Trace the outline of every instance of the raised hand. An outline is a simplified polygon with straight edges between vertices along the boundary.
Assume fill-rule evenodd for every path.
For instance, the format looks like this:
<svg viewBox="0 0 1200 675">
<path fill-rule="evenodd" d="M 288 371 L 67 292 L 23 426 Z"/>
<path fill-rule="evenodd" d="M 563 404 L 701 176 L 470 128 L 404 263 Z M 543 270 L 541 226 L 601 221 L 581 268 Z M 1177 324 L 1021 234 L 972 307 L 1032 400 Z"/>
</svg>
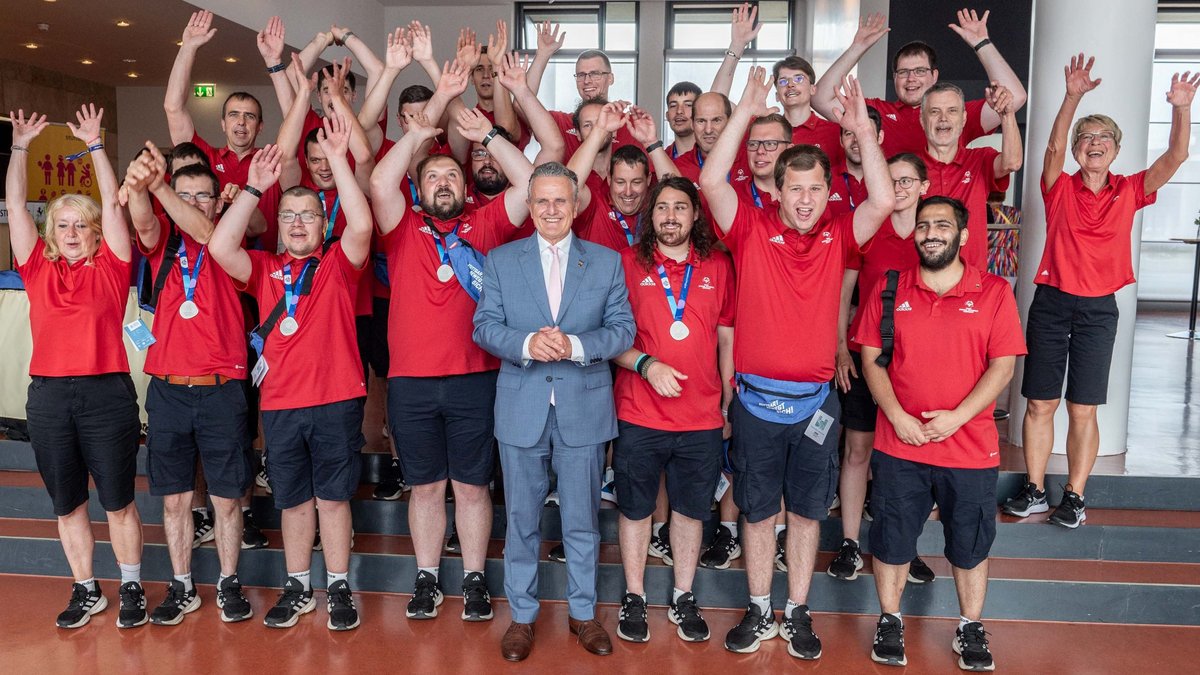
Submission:
<svg viewBox="0 0 1200 675">
<path fill-rule="evenodd" d="M 1094 64 L 1095 56 L 1085 59 L 1085 54 L 1081 53 L 1072 57 L 1069 65 L 1064 68 L 1066 83 L 1067 95 L 1071 97 L 1080 97 L 1098 87 L 1102 81 L 1099 77 L 1093 81 L 1090 77 L 1090 73 Z"/>
<path fill-rule="evenodd" d="M 401 27 L 388 34 L 387 39 L 387 47 L 385 53 L 385 67 L 392 70 L 400 71 L 407 67 L 413 60 L 413 46 L 407 31 Z"/>
<path fill-rule="evenodd" d="M 492 64 L 494 69 L 499 70 L 504 58 L 508 52 L 508 29 L 507 22 L 499 19 L 496 23 L 496 32 L 488 36 L 487 53 L 488 57 Z"/>
<path fill-rule="evenodd" d="M 835 119 L 844 130 L 855 131 L 866 125 L 873 130 L 873 126 L 867 114 L 865 99 L 857 78 L 848 75 L 843 81 L 839 90 L 835 91 L 835 95 L 841 107 L 840 111 L 834 110 Z"/>
<path fill-rule="evenodd" d="M 279 16 L 272 16 L 263 31 L 257 33 L 257 47 L 268 67 L 282 62 L 282 55 L 285 44 L 285 27 Z"/>
<path fill-rule="evenodd" d="M 412 115 L 408 118 L 408 129 L 405 135 L 415 135 L 419 143 L 432 139 L 443 133 L 442 129 L 436 127 L 423 112 L 419 112 Z"/>
<path fill-rule="evenodd" d="M 1012 94 L 1010 90 L 996 82 L 992 82 L 990 87 L 985 88 L 985 98 L 988 106 L 992 108 L 996 113 L 1002 116 L 1010 114 L 1015 112 L 1012 105 Z"/>
<path fill-rule="evenodd" d="M 456 126 L 459 134 L 470 141 L 480 143 L 493 128 L 493 124 L 478 109 L 462 107 L 457 117 Z"/>
<path fill-rule="evenodd" d="M 66 123 L 72 134 L 78 139 L 89 145 L 94 141 L 100 141 L 101 120 L 104 112 L 103 108 L 97 110 L 94 104 L 85 104 L 76 114 L 78 124 Z"/>
<path fill-rule="evenodd" d="M 419 62 L 426 62 L 433 59 L 432 34 L 430 28 L 415 20 L 410 23 L 408 32 L 411 37 L 412 47 L 412 55 L 413 59 Z"/>
<path fill-rule="evenodd" d="M 949 24 L 948 27 L 959 35 L 968 45 L 973 47 L 981 41 L 988 38 L 987 22 L 990 12 L 985 10 L 981 18 L 975 10 L 962 9 L 957 12 L 958 24 Z"/>
<path fill-rule="evenodd" d="M 271 187 L 278 181 L 281 170 L 281 151 L 277 145 L 271 144 L 261 149 L 253 158 L 248 172 L 247 185 L 264 192 Z"/>
<path fill-rule="evenodd" d="M 164 185 L 164 177 L 166 173 L 167 163 L 165 158 L 161 152 L 154 143 L 150 141 L 146 141 L 145 146 L 150 152 L 143 156 L 152 169 L 153 173 L 148 187 L 152 191 L 156 190 Z"/>
<path fill-rule="evenodd" d="M 478 42 L 476 34 L 474 31 L 468 28 L 462 28 L 457 41 L 456 50 L 456 60 L 467 68 L 468 72 L 478 65 L 481 56 L 482 45 Z"/>
<path fill-rule="evenodd" d="M 210 41 L 217 31 L 212 26 L 213 14 L 209 11 L 199 11 L 192 14 L 182 34 L 182 48 L 197 49 Z"/>
<path fill-rule="evenodd" d="M 221 202 L 222 206 L 221 210 L 224 211 L 225 208 L 231 205 L 241 191 L 241 188 L 235 183 L 228 183 L 221 191 L 220 195 L 216 198 Z"/>
<path fill-rule="evenodd" d="M 768 72 L 764 67 L 755 66 L 750 69 L 744 91 L 738 103 L 739 110 L 744 106 L 751 112 L 754 117 L 760 117 L 778 112 L 778 107 L 766 107 L 767 95 L 771 88 L 772 84 L 768 76 Z"/>
<path fill-rule="evenodd" d="M 330 31 L 329 33 L 334 44 L 343 45 L 346 35 L 350 31 L 349 29 L 335 24 L 331 24 Z"/>
<path fill-rule="evenodd" d="M 318 145 L 328 158 L 339 157 L 345 157 L 348 150 L 350 134 L 350 126 L 341 114 L 333 113 L 324 117 L 322 121 L 322 128 L 317 134 Z"/>
<path fill-rule="evenodd" d="M 748 3 L 744 3 L 739 7 L 734 9 L 732 15 L 731 43 L 744 47 L 754 40 L 761 28 L 761 24 L 756 25 L 757 5 L 752 7 Z"/>
<path fill-rule="evenodd" d="M 1181 74 L 1177 73 L 1172 76 L 1171 86 L 1167 94 L 1168 103 L 1177 108 L 1185 108 L 1190 107 L 1196 93 L 1198 84 L 1200 84 L 1200 71 L 1193 75 L 1190 71 Z"/>
<path fill-rule="evenodd" d="M 643 109 L 633 105 L 626 116 L 625 126 L 633 137 L 644 147 L 651 145 L 659 140 L 654 118 Z"/>
<path fill-rule="evenodd" d="M 32 111 L 27 119 L 24 114 L 23 109 L 19 109 L 15 115 L 10 111 L 9 116 L 13 125 L 12 140 L 14 145 L 22 146 L 28 149 L 29 144 L 50 124 L 45 114 L 40 115 Z"/>
<path fill-rule="evenodd" d="M 332 96 L 340 98 L 344 100 L 344 92 L 345 84 L 351 65 L 351 57 L 345 57 L 341 62 L 335 61 L 328 67 L 323 69 Z"/>
<path fill-rule="evenodd" d="M 523 56 L 513 50 L 504 55 L 503 59 L 497 71 L 497 78 L 502 87 L 511 92 L 515 92 L 527 86 L 527 72 L 533 59 L 529 56 Z"/>
<path fill-rule="evenodd" d="M 566 32 L 561 30 L 560 24 L 554 24 L 552 27 L 548 20 L 536 26 L 537 36 L 537 52 L 552 55 L 562 48 L 565 41 Z"/>
<path fill-rule="evenodd" d="M 317 86 L 318 74 L 314 72 L 309 76 L 305 74 L 302 61 L 298 53 L 293 53 L 291 56 L 292 62 L 287 71 L 288 78 L 297 96 L 307 100 L 315 90 Z"/>
<path fill-rule="evenodd" d="M 147 191 L 153 179 L 154 173 L 153 163 L 149 153 L 142 153 L 135 158 L 128 167 L 122 187 L 128 192 L 135 192 L 139 193 Z"/>
<path fill-rule="evenodd" d="M 886 17 L 880 13 L 874 13 L 860 19 L 860 23 L 853 39 L 852 43 L 861 47 L 868 48 L 873 45 L 891 30 L 888 26 Z"/>
<path fill-rule="evenodd" d="M 595 128 L 610 134 L 617 132 L 621 127 L 625 125 L 626 117 L 625 110 L 629 104 L 623 101 L 615 101 L 607 104 L 602 107 L 595 124 Z"/>
<path fill-rule="evenodd" d="M 437 91 L 445 93 L 449 99 L 460 96 L 466 91 L 473 66 L 468 66 L 456 59 L 454 61 L 446 62 L 442 70 L 442 74 L 437 86 Z"/>
</svg>

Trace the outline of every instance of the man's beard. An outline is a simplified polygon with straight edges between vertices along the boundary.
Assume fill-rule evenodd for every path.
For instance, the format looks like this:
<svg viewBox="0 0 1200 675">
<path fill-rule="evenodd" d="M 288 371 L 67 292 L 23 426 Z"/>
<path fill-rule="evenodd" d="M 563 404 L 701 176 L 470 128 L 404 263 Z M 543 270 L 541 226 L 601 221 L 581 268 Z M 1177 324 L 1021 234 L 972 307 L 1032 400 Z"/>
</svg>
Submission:
<svg viewBox="0 0 1200 675">
<path fill-rule="evenodd" d="M 423 199 L 421 205 L 424 213 L 440 220 L 448 220 L 457 217 L 463 212 L 464 202 L 462 199 L 454 199 L 451 203 L 444 206 L 438 205 L 436 197 L 427 204 Z"/>
<path fill-rule="evenodd" d="M 922 245 L 918 250 L 921 266 L 926 269 L 933 271 L 941 270 L 952 264 L 958 257 L 960 249 L 961 237 L 961 230 L 949 241 L 939 254 L 927 254 Z"/>
<path fill-rule="evenodd" d="M 479 173 L 474 174 L 473 179 L 474 184 L 477 190 L 484 195 L 493 196 L 501 192 L 509 186 L 507 177 L 497 171 L 488 176 L 483 175 Z"/>
</svg>

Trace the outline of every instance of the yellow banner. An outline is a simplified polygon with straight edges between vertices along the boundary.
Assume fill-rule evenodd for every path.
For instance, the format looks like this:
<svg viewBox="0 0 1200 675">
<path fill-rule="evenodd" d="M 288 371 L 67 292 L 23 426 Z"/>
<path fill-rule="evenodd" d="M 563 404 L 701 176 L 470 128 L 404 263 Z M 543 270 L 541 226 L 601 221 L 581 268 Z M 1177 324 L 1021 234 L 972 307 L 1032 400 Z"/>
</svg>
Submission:
<svg viewBox="0 0 1200 675">
<path fill-rule="evenodd" d="M 28 153 L 28 202 L 46 202 L 64 194 L 83 194 L 99 201 L 100 195 L 90 155 L 85 152 L 83 156 L 73 160 L 69 159 L 71 155 L 87 150 L 82 142 L 75 138 L 65 124 L 52 123 L 32 143 Z M 105 137 L 105 131 L 101 128 L 101 139 Z"/>
</svg>

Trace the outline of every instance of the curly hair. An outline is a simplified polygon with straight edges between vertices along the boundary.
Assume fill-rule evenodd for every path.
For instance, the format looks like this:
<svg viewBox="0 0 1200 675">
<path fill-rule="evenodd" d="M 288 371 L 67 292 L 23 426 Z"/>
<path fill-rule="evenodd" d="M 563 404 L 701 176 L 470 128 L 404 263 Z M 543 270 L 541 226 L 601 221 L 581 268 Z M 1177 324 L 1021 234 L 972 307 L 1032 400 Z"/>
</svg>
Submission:
<svg viewBox="0 0 1200 675">
<path fill-rule="evenodd" d="M 708 258 L 716 241 L 715 235 L 701 205 L 699 193 L 694 184 L 688 179 L 677 176 L 671 176 L 656 183 L 648 195 L 639 218 L 642 225 L 637 240 L 634 245 L 637 260 L 639 264 L 649 271 L 654 265 L 654 256 L 657 240 L 652 222 L 654 208 L 663 190 L 670 188 L 684 193 L 691 203 L 694 215 L 690 236 L 690 240 L 697 256 L 703 260 Z"/>
</svg>

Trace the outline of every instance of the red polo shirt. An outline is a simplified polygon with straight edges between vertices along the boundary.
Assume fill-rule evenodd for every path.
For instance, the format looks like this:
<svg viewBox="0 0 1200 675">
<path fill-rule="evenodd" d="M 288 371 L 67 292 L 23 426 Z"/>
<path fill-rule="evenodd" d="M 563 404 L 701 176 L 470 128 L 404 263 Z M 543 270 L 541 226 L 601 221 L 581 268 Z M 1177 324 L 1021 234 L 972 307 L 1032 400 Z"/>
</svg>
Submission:
<svg viewBox="0 0 1200 675">
<path fill-rule="evenodd" d="M 656 249 L 654 253 L 655 264 L 647 268 L 638 261 L 635 249 L 622 251 L 622 262 L 632 310 L 637 327 L 633 348 L 655 357 L 686 375 L 688 379 L 680 382 L 682 393 L 676 398 L 662 397 L 643 379 L 630 369 L 618 368 L 615 388 L 617 417 L 623 421 L 662 431 L 694 431 L 721 428 L 725 422 L 720 410 L 721 385 L 717 362 L 717 326 L 734 326 L 734 279 L 732 263 L 724 252 L 713 250 L 707 259 L 701 260 L 691 249 L 688 259 L 681 263 L 665 257 Z M 673 318 L 657 268 L 662 264 L 677 302 L 682 291 L 682 282 L 688 263 L 693 267 L 683 318 L 690 331 L 685 340 L 675 340 L 669 333 Z"/>
<path fill-rule="evenodd" d="M 159 297 L 153 324 L 153 333 L 157 341 L 148 348 L 144 369 L 147 374 L 197 376 L 218 374 L 233 379 L 245 379 L 247 358 L 242 307 L 233 281 L 205 250 L 199 269 L 193 299 L 200 313 L 192 319 L 181 318 L 179 309 L 185 299 L 181 267 L 178 257 L 163 261 L 172 227 L 166 215 L 159 217 L 159 236 L 155 246 L 147 250 L 137 238 L 139 249 L 150 262 L 150 280 L 156 279 L 163 262 L 171 266 Z M 196 267 L 201 247 L 191 236 L 181 230 L 181 247 L 185 249 L 190 269 Z"/>
<path fill-rule="evenodd" d="M 889 217 L 864 248 L 864 253 L 858 257 L 857 266 L 852 263 L 849 267 L 860 269 L 857 283 L 860 307 L 867 302 L 867 294 L 882 288 L 880 284 L 888 270 L 903 271 L 917 267 L 919 259 L 912 231 L 908 236 L 902 238 L 897 234 Z M 847 334 L 852 338 L 856 335 L 864 313 L 860 310 L 853 315 Z M 851 339 L 848 347 L 854 351 L 860 351 L 860 344 Z"/>
<path fill-rule="evenodd" d="M 45 241 L 39 238 L 25 264 L 16 266 L 26 288 L 33 344 L 29 375 L 50 377 L 81 376 L 129 372 L 122 327 L 130 286 L 131 263 L 119 260 L 103 240 L 92 259 L 71 264 L 60 258 L 52 263 L 44 257 Z"/>
<path fill-rule="evenodd" d="M 880 113 L 884 135 L 882 146 L 886 158 L 904 152 L 920 153 L 927 147 L 927 138 L 920 120 L 920 106 L 909 106 L 898 101 L 885 101 L 881 99 L 867 99 L 866 104 L 875 108 Z M 975 139 L 988 134 L 982 127 L 981 113 L 986 102 L 982 99 L 966 101 L 966 121 L 960 143 L 964 147 Z"/>
<path fill-rule="evenodd" d="M 992 147 L 971 149 L 960 148 L 956 156 L 948 163 L 935 160 L 923 149 L 919 154 L 926 164 L 930 185 L 926 196 L 946 196 L 962 201 L 968 212 L 968 240 L 962 248 L 961 257 L 964 262 L 981 270 L 987 270 L 987 195 L 992 192 L 1008 190 L 1009 176 L 997 179 L 994 172 L 994 160 L 1000 153 Z"/>
<path fill-rule="evenodd" d="M 602 245 L 619 252 L 633 245 L 629 238 L 636 242 L 641 225 L 640 214 L 628 215 L 621 214 L 611 202 L 608 182 L 591 172 L 586 180 L 591 196 L 588 206 L 576 216 L 573 228 L 574 233 L 584 240 Z"/>
<path fill-rule="evenodd" d="M 919 270 L 912 269 L 900 275 L 895 302 L 895 337 L 893 359 L 887 371 L 898 401 L 908 414 L 923 421 L 922 412 L 954 409 L 969 395 L 989 366 L 989 359 L 1027 354 L 1014 295 L 1006 280 L 967 265 L 961 281 L 940 298 L 921 281 Z M 999 466 L 998 434 L 992 415 L 994 402 L 945 440 L 912 447 L 900 441 L 882 409 L 878 411 L 874 447 L 881 452 L 910 461 L 951 468 L 989 468 Z M 863 307 L 864 317 L 854 338 L 863 345 L 880 347 L 879 326 L 882 309 L 879 287 L 875 289 Z"/>
<path fill-rule="evenodd" d="M 1145 195 L 1145 171 L 1129 176 L 1109 174 L 1105 186 L 1096 194 L 1084 185 L 1081 172 L 1060 176 L 1051 189 L 1041 187 L 1046 211 L 1047 233 L 1044 251 L 1035 279 L 1036 283 L 1049 285 L 1076 296 L 1091 297 L 1106 296 L 1135 281 L 1132 265 L 1130 238 L 1136 211 L 1156 201 L 1158 192 Z"/>
<path fill-rule="evenodd" d="M 754 183 L 753 176 L 745 173 L 734 177 L 730 183 L 734 189 L 740 201 L 765 209 L 775 209 L 778 205 L 778 201 L 768 192 L 757 188 Z"/>
<path fill-rule="evenodd" d="M 424 221 L 425 215 L 410 208 L 395 228 L 382 238 L 391 286 L 388 338 L 390 357 L 389 377 L 441 377 L 499 369 L 499 361 L 472 341 L 473 320 L 476 304 L 454 277 L 443 283 L 435 275 L 441 263 L 432 230 Z M 449 222 L 430 218 L 438 231 L 449 232 L 460 222 L 458 236 L 483 254 L 500 245 L 529 234 L 530 230 L 515 225 L 509 221 L 503 198 L 481 207 L 467 206 L 460 217 Z"/>
<path fill-rule="evenodd" d="M 221 190 L 230 182 L 244 188 L 248 178 L 249 169 L 254 157 L 261 148 L 254 148 L 243 157 L 238 158 L 237 154 L 226 145 L 219 148 L 212 146 L 195 132 L 191 141 L 204 152 L 208 159 L 210 166 L 219 179 Z"/>
<path fill-rule="evenodd" d="M 698 188 L 700 183 L 700 175 L 705 159 L 704 153 L 700 149 L 698 145 L 691 150 L 682 154 L 674 160 L 681 176 L 690 179 Z M 731 183 L 740 176 L 753 176 L 750 172 L 743 147 L 728 174 L 728 179 Z"/>
<path fill-rule="evenodd" d="M 740 201 L 730 230 L 721 237 L 732 255 L 738 274 L 736 313 L 745 320 L 740 323 L 734 351 L 735 365 L 738 372 L 795 382 L 827 382 L 833 378 L 837 339 L 837 322 L 841 289 L 847 257 L 859 249 L 854 237 L 852 215 L 833 217 L 827 211 L 809 233 L 801 234 L 783 224 L 777 210 L 765 211 Z"/>
<path fill-rule="evenodd" d="M 574 126 L 571 113 L 558 111 L 549 111 L 564 139 L 565 149 L 563 163 L 568 163 L 582 144 L 582 139 Z M 632 145 L 642 148 L 641 144 L 631 135 L 627 128 L 623 126 L 613 134 L 612 145 L 613 150 L 625 145 Z M 652 165 L 649 170 L 653 172 Z"/>
<path fill-rule="evenodd" d="M 804 144 L 813 145 L 824 151 L 829 158 L 831 165 L 836 165 L 844 162 L 844 151 L 841 145 L 841 127 L 837 124 L 820 117 L 814 110 L 803 124 L 793 126 L 792 142 L 796 145 Z"/>
<path fill-rule="evenodd" d="M 849 173 L 844 160 L 839 164 L 831 164 L 831 179 L 830 194 L 827 209 L 835 215 L 840 215 L 852 212 L 867 199 L 868 195 L 864 182 Z"/>
<path fill-rule="evenodd" d="M 333 217 L 332 230 L 328 229 L 330 224 L 327 219 L 326 225 L 326 240 L 329 236 L 341 238 L 347 225 L 345 213 L 341 208 L 340 198 L 336 186 L 328 189 L 321 189 L 314 184 L 309 175 L 305 175 L 301 181 L 301 185 L 310 189 L 317 193 L 322 203 L 327 218 Z M 355 316 L 368 316 L 372 314 L 372 283 L 360 283 L 356 292 L 355 311 Z"/>
<path fill-rule="evenodd" d="M 264 353 L 269 369 L 261 386 L 261 409 L 265 411 L 303 408 L 338 402 L 365 396 L 366 390 L 357 344 L 354 314 L 354 296 L 364 270 L 354 268 L 346 257 L 340 243 L 334 243 L 322 257 L 319 246 L 312 257 L 321 260 L 309 294 L 299 297 L 295 317 L 300 327 L 291 337 L 280 333 L 278 323 L 265 341 Z M 248 251 L 252 264 L 251 275 L 245 284 L 235 284 L 256 298 L 261 316 L 266 317 L 284 295 L 283 267 L 290 262 L 294 282 L 298 283 L 305 263 L 292 257 L 289 253 L 273 254 L 261 251 Z"/>
</svg>

